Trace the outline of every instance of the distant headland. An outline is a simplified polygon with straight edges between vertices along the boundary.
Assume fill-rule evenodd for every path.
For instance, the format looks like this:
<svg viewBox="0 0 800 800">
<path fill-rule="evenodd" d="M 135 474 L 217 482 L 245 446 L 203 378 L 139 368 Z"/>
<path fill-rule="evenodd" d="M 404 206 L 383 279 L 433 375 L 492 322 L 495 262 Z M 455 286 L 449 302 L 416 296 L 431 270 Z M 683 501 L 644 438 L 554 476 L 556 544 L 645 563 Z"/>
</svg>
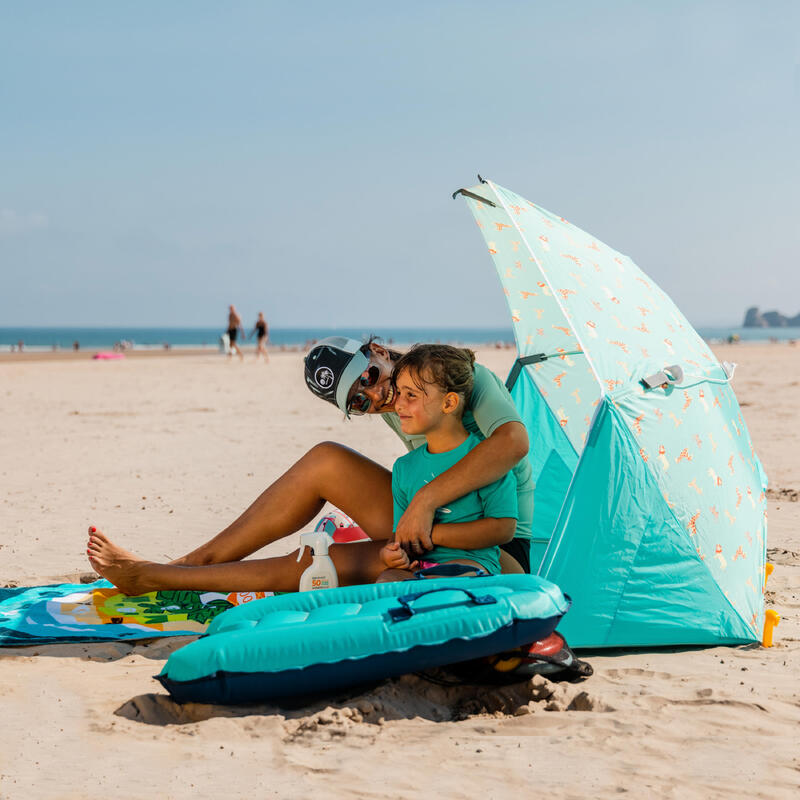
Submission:
<svg viewBox="0 0 800 800">
<path fill-rule="evenodd" d="M 742 327 L 749 328 L 800 327 L 800 313 L 792 317 L 788 317 L 777 311 L 769 311 L 761 313 L 757 307 L 752 307 L 747 309 Z"/>
</svg>

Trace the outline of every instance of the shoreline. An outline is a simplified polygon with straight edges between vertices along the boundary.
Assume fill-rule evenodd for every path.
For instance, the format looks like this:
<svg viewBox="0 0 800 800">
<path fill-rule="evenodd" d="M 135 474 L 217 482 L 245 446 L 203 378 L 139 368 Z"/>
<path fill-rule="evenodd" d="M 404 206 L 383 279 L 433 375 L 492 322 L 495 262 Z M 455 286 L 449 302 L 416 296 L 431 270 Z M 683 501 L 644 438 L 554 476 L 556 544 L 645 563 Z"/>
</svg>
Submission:
<svg viewBox="0 0 800 800">
<path fill-rule="evenodd" d="M 88 348 L 76 351 L 64 349 L 50 350 L 0 351 L 0 365 L 36 362 L 51 362 L 95 360 L 95 354 L 113 352 L 112 348 Z M 130 349 L 123 352 L 124 357 L 134 359 L 160 357 L 213 356 L 221 356 L 226 355 L 216 346 L 185 346 L 139 349 Z M 715 339 L 707 339 L 706 344 L 713 349 L 724 347 L 733 352 L 740 348 L 769 347 L 798 347 L 799 341 L 794 339 L 778 340 L 742 340 L 733 343 Z M 457 341 L 449 341 L 445 343 L 477 350 L 492 350 L 505 351 L 514 349 L 515 344 L 509 341 L 472 343 Z M 286 353 L 305 353 L 309 348 L 304 344 L 284 344 L 268 347 L 269 354 Z M 246 359 L 256 353 L 256 347 L 246 345 L 241 347 Z M 402 349 L 412 346 L 412 342 L 406 343 L 395 342 L 390 345 Z"/>
</svg>

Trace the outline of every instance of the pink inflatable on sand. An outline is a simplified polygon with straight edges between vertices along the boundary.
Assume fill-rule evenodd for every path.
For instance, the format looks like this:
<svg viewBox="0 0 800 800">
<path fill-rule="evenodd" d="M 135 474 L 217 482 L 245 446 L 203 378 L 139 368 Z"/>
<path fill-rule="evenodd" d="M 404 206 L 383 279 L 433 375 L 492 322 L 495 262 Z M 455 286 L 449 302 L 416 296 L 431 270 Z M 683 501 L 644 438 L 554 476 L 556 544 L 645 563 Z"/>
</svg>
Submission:
<svg viewBox="0 0 800 800">
<path fill-rule="evenodd" d="M 337 508 L 333 508 L 329 513 L 321 518 L 315 528 L 316 531 L 323 530 L 329 534 L 335 543 L 346 543 L 370 540 L 366 533 L 357 525 L 353 519 Z"/>
<path fill-rule="evenodd" d="M 125 354 L 120 352 L 102 351 L 94 354 L 93 359 L 100 360 L 104 360 L 121 359 L 125 358 Z"/>
</svg>

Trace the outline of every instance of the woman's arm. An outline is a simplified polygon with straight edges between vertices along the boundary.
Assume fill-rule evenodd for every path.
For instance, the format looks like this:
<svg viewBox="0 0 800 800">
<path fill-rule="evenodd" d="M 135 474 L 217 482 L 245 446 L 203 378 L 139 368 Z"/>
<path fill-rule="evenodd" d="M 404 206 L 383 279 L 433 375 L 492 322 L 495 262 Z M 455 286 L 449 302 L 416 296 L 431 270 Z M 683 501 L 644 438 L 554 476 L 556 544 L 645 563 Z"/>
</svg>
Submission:
<svg viewBox="0 0 800 800">
<path fill-rule="evenodd" d="M 492 483 L 511 470 L 528 453 L 528 438 L 525 426 L 520 422 L 511 421 L 502 425 L 452 467 L 438 476 L 415 494 L 396 526 L 395 540 L 419 555 L 432 548 L 431 529 L 435 510 L 458 498 Z"/>
<path fill-rule="evenodd" d="M 438 523 L 433 526 L 432 533 L 432 540 L 434 545 L 469 550 L 495 546 L 507 543 L 514 537 L 517 520 L 513 518 L 486 518 L 464 523 Z"/>
</svg>

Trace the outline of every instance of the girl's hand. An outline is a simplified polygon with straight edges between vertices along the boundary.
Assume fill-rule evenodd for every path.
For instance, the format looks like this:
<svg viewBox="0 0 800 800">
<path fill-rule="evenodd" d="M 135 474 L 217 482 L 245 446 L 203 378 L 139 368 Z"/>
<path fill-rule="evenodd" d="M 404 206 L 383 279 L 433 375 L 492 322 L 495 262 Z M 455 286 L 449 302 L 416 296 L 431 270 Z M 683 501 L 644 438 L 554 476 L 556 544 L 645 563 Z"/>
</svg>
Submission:
<svg viewBox="0 0 800 800">
<path fill-rule="evenodd" d="M 432 541 L 432 531 L 435 509 L 430 509 L 423 503 L 421 498 L 422 492 L 418 492 L 411 501 L 398 522 L 395 534 L 395 541 L 410 555 L 421 555 L 428 551 L 433 549 L 434 545 Z"/>
<path fill-rule="evenodd" d="M 409 558 L 408 554 L 402 549 L 399 543 L 395 542 L 390 542 L 380 550 L 380 557 L 387 568 L 411 570 L 419 564 L 416 560 L 412 562 Z"/>
</svg>

